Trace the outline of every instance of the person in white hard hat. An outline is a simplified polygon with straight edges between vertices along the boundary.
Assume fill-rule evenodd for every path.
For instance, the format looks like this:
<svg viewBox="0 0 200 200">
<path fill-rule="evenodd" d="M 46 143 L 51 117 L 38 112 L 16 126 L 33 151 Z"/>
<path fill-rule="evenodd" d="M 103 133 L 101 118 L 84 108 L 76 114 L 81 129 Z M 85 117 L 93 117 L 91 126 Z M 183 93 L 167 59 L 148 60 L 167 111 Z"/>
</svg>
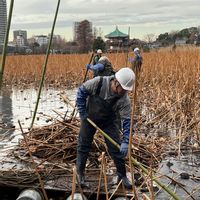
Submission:
<svg viewBox="0 0 200 200">
<path fill-rule="evenodd" d="M 128 95 L 128 91 L 132 91 L 134 85 L 135 79 L 135 75 L 133 71 L 129 68 L 125 67 L 120 69 L 115 75 L 109 76 L 99 76 L 87 81 L 80 86 L 77 93 L 76 103 L 81 121 L 81 125 L 79 134 L 77 150 L 77 158 L 76 163 L 78 176 L 80 181 L 81 187 L 90 187 L 85 181 L 85 169 L 86 163 L 91 147 L 96 130 L 87 120 L 87 118 L 92 119 L 91 120 L 120 145 L 120 149 L 114 146 L 110 141 L 105 138 L 105 141 L 108 148 L 108 151 L 114 161 L 116 168 L 117 168 L 118 180 L 122 180 L 122 182 L 127 189 L 131 189 L 132 185 L 128 179 L 126 175 L 125 158 L 128 152 L 129 135 L 130 131 L 131 113 L 131 103 L 130 99 Z M 123 133 L 122 140 L 120 140 L 119 130 L 122 124 L 122 131 Z"/>
<path fill-rule="evenodd" d="M 90 64 L 86 65 L 86 68 L 93 71 L 94 75 L 94 77 L 99 76 L 109 76 L 114 74 L 113 68 L 111 63 L 109 59 L 107 58 L 109 57 L 103 56 L 98 60 L 97 64 L 93 65 L 95 64 Z"/>
<path fill-rule="evenodd" d="M 136 69 L 139 71 L 141 71 L 142 63 L 143 63 L 143 59 L 139 48 L 137 46 L 135 49 L 134 47 L 134 51 L 135 57 L 133 58 L 129 58 L 129 60 L 132 64 L 132 68 L 135 73 Z"/>
<path fill-rule="evenodd" d="M 96 52 L 96 54 L 93 59 L 93 65 L 97 64 L 102 55 L 102 50 L 100 49 L 99 48 Z"/>
</svg>

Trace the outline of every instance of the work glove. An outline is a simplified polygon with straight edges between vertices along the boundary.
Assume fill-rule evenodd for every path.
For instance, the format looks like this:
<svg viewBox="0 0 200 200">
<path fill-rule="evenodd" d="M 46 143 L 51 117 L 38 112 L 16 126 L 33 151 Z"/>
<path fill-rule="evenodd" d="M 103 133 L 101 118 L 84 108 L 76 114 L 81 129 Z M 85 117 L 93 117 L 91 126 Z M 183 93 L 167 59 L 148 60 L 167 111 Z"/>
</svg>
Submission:
<svg viewBox="0 0 200 200">
<path fill-rule="evenodd" d="M 88 70 L 91 69 L 92 64 L 87 64 L 86 67 Z"/>
<path fill-rule="evenodd" d="M 122 142 L 120 147 L 120 151 L 124 157 L 126 157 L 128 153 L 128 143 L 126 142 Z"/>
</svg>

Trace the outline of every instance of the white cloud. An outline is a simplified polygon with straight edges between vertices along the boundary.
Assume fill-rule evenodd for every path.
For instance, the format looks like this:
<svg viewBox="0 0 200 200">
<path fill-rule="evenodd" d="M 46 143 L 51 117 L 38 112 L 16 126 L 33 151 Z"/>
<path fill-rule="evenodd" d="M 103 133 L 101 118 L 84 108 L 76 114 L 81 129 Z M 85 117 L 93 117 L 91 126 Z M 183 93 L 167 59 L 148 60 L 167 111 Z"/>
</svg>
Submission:
<svg viewBox="0 0 200 200">
<path fill-rule="evenodd" d="M 86 19 L 92 22 L 94 26 L 101 27 L 104 33 L 106 34 L 114 29 L 116 25 L 119 25 L 120 30 L 127 30 L 129 25 L 133 28 L 133 36 L 137 35 L 139 36 L 151 33 L 161 33 L 164 31 L 169 32 L 173 29 L 179 30 L 179 29 L 187 27 L 200 25 L 200 14 L 199 10 L 200 4 L 200 0 L 133 0 L 100 0 L 61 0 L 61 2 L 56 27 L 59 27 L 59 31 L 65 29 L 71 30 L 71 34 L 64 32 L 60 35 L 65 35 L 66 38 L 71 37 L 72 39 L 72 26 L 74 21 L 80 21 Z M 52 25 L 57 4 L 57 1 L 53 0 L 33 0 L 29 1 L 25 0 L 16 0 L 15 3 L 13 12 L 12 29 L 25 29 L 34 32 L 38 29 L 38 35 L 41 29 L 46 29 L 50 30 Z"/>
</svg>

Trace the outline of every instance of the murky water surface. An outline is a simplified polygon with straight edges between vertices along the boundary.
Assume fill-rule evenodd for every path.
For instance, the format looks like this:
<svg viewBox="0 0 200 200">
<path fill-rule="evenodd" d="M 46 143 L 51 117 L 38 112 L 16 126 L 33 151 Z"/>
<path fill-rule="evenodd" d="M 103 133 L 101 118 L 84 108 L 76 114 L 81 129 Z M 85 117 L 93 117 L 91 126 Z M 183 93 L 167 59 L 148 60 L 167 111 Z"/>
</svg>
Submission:
<svg viewBox="0 0 200 200">
<path fill-rule="evenodd" d="M 37 100 L 38 91 L 34 89 L 28 89 L 20 90 L 16 88 L 11 89 L 13 90 L 8 90 L 3 92 L 2 96 L 0 98 L 0 147 L 2 148 L 5 146 L 17 144 L 19 138 L 21 138 L 21 132 L 18 121 L 19 120 L 21 124 L 24 131 L 27 131 L 31 124 Z M 62 97 L 61 98 L 60 94 L 68 95 L 67 96 L 73 104 L 76 93 L 76 89 L 72 90 L 67 90 L 43 89 L 41 93 L 40 99 L 38 107 L 36 116 L 34 122 L 34 126 L 42 126 L 46 125 L 51 124 L 53 120 L 57 118 L 62 119 L 61 117 L 65 115 L 65 113 L 69 114 L 73 108 L 65 104 Z"/>
<path fill-rule="evenodd" d="M 33 89 L 29 89 L 21 90 L 14 88 L 11 90 L 4 91 L 0 99 L 0 150 L 8 149 L 10 147 L 17 144 L 18 140 L 22 138 L 21 131 L 19 127 L 18 120 L 20 121 L 24 131 L 26 131 L 30 126 L 32 121 L 34 109 L 35 109 L 37 98 L 37 90 Z M 175 158 L 171 156 L 167 157 L 163 161 L 160 165 L 160 169 L 157 176 L 161 176 L 160 180 L 167 185 L 182 199 L 193 199 L 197 200 L 200 199 L 200 156 L 198 152 L 195 154 L 188 151 L 179 158 Z M 67 111 L 68 116 L 73 109 L 72 107 L 66 105 L 60 95 L 62 93 L 68 96 L 72 103 L 74 103 L 76 93 L 76 89 L 70 90 L 43 89 L 36 116 L 34 126 L 41 126 L 51 124 L 53 119 L 63 119 L 56 113 L 60 113 L 63 117 Z M 163 200 L 167 200 L 171 198 L 164 192 L 160 190 L 155 197 L 155 199 Z M 189 179 L 182 179 L 180 174 L 184 172 L 189 175 Z M 164 177 L 159 174 L 164 174 L 172 178 L 171 180 Z M 180 187 L 178 183 L 182 183 L 182 188 Z M 192 198 L 187 192 L 191 194 L 192 192 Z M 176 182 L 172 181 L 173 178 Z"/>
</svg>

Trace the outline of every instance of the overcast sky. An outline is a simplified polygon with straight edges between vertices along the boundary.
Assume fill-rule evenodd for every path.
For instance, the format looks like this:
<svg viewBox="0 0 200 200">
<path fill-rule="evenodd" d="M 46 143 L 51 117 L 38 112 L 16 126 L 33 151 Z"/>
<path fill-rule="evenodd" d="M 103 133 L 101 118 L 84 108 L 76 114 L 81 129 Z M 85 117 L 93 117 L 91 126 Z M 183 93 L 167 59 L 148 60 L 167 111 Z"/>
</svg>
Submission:
<svg viewBox="0 0 200 200">
<path fill-rule="evenodd" d="M 61 0 L 59 12 L 54 33 L 59 34 L 68 40 L 73 39 L 73 22 L 86 19 L 92 22 L 97 29 L 101 29 L 104 35 L 105 35 L 113 31 L 117 24 L 120 31 L 128 34 L 128 27 L 130 27 L 130 37 L 143 39 L 148 34 L 155 34 L 157 35 L 161 33 L 174 31 L 193 26 L 200 26 L 200 0 Z M 50 33 L 54 17 L 57 4 L 57 0 L 15 0 L 12 20 L 11 31 L 19 29 L 27 30 L 29 37 L 33 35 L 44 34 Z M 9 0 L 7 0 L 8 5 L 7 9 L 9 12 Z"/>
</svg>

